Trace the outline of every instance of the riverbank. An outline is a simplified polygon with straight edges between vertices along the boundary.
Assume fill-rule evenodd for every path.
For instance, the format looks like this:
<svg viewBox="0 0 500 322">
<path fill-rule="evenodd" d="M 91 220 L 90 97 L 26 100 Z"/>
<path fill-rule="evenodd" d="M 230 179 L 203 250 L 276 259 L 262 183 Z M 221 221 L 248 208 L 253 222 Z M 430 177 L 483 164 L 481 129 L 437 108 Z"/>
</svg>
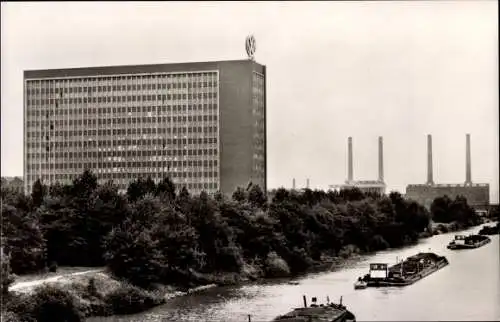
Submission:
<svg viewBox="0 0 500 322">
<path fill-rule="evenodd" d="M 157 285 L 153 288 L 148 290 L 137 287 L 123 281 L 117 280 L 104 270 L 89 270 L 87 271 L 48 277 L 36 280 L 22 281 L 14 284 L 10 289 L 9 296 L 5 297 L 2 307 L 2 321 L 13 321 L 34 319 L 40 321 L 39 313 L 44 310 L 44 306 L 55 304 L 61 308 L 62 312 L 73 311 L 73 316 L 78 316 L 82 319 L 95 316 L 107 316 L 139 313 L 156 306 L 163 304 L 168 300 L 176 297 L 195 293 L 202 290 L 216 286 L 215 284 L 207 285 L 182 291 L 172 286 Z"/>
<path fill-rule="evenodd" d="M 120 315 L 138 313 L 166 303 L 168 300 L 218 286 L 241 285 L 251 282 L 269 280 L 274 279 L 267 275 L 265 269 L 256 265 L 246 264 L 241 273 L 201 274 L 197 273 L 196 278 L 198 283 L 203 281 L 204 285 L 186 290 L 177 287 L 161 285 L 156 285 L 150 290 L 139 288 L 131 285 L 126 282 L 118 280 L 104 270 L 91 270 L 74 272 L 69 274 L 56 276 L 46 276 L 42 279 L 35 280 L 32 276 L 22 278 L 10 288 L 14 293 L 13 302 L 22 303 L 15 305 L 7 305 L 8 310 L 20 317 L 33 311 L 33 303 L 37 303 L 36 291 L 40 288 L 50 292 L 61 291 L 69 295 L 73 302 L 75 308 L 82 317 Z M 361 252 L 359 248 L 352 245 L 346 245 L 337 256 L 325 257 L 320 261 L 312 263 L 308 270 L 300 275 L 284 274 L 280 277 L 287 279 L 293 279 L 307 274 L 328 271 L 333 271 L 355 262 L 360 258 L 373 253 Z M 461 226 L 450 224 L 443 227 L 459 230 Z M 433 230 L 427 237 L 435 235 Z M 445 233 L 438 229 L 437 234 Z M 435 226 L 440 229 L 441 223 Z M 46 283 L 50 286 L 42 286 Z"/>
</svg>

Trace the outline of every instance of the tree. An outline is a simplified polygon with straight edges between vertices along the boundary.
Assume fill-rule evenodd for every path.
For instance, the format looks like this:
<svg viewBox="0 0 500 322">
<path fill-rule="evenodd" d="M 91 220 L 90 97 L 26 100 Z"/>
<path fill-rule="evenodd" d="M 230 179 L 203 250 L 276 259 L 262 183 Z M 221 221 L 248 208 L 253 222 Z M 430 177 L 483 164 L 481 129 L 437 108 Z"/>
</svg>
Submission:
<svg viewBox="0 0 500 322">
<path fill-rule="evenodd" d="M 40 179 L 37 179 L 34 184 L 32 190 L 32 194 L 31 194 L 33 202 L 33 206 L 36 208 L 40 207 L 42 203 L 44 198 L 47 194 L 47 186 L 43 185 Z"/>
<path fill-rule="evenodd" d="M 272 201 L 273 203 L 284 202 L 284 201 L 289 199 L 289 194 L 287 190 L 285 188 L 281 187 L 276 190 Z"/>
<path fill-rule="evenodd" d="M 2 222 L 2 232 L 4 239 L 2 245 L 4 249 L 9 255 L 10 265 L 13 271 L 18 274 L 34 272 L 42 268 L 44 264 L 44 255 L 43 251 L 45 244 L 38 220 L 32 213 L 25 213 L 14 207 L 9 205 L 4 205 L 1 210 Z"/>
<path fill-rule="evenodd" d="M 246 198 L 245 192 L 242 187 L 237 187 L 237 189 L 233 192 L 232 199 L 238 202 L 243 202 Z"/>
<path fill-rule="evenodd" d="M 248 193 L 248 199 L 251 204 L 257 207 L 261 208 L 265 206 L 267 199 L 265 194 L 262 190 L 258 185 L 252 185 L 249 192 Z"/>
<path fill-rule="evenodd" d="M 166 177 L 158 184 L 157 191 L 157 195 L 163 195 L 169 200 L 172 202 L 176 199 L 175 185 L 170 178 L 171 177 Z"/>
<path fill-rule="evenodd" d="M 432 203 L 431 205 L 431 209 L 432 217 L 435 222 L 448 223 L 449 223 L 454 220 L 453 219 L 449 210 L 452 200 L 446 195 L 444 196 L 435 198 Z"/>
<path fill-rule="evenodd" d="M 136 179 L 130 182 L 127 188 L 127 195 L 128 199 L 130 202 L 134 202 L 138 200 L 143 197 L 146 193 L 145 189 L 144 188 L 143 183 L 141 178 Z"/>
<path fill-rule="evenodd" d="M 73 180 L 72 191 L 72 196 L 75 198 L 86 198 L 92 194 L 98 187 L 97 178 L 90 170 L 86 169 L 81 175 Z"/>
</svg>

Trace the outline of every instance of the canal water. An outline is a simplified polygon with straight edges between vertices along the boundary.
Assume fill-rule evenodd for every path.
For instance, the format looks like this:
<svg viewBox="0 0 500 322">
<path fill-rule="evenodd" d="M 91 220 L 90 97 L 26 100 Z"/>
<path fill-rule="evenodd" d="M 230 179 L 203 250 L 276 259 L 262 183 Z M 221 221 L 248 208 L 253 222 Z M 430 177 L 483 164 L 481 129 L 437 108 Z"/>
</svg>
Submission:
<svg viewBox="0 0 500 322">
<path fill-rule="evenodd" d="M 418 245 L 384 251 L 362 257 L 347 264 L 333 272 L 311 274 L 297 279 L 298 285 L 289 285 L 287 279 L 258 284 L 253 284 L 236 287 L 225 287 L 209 289 L 199 293 L 173 299 L 166 304 L 137 315 L 92 319 L 90 321 L 224 321 L 247 321 L 250 313 L 252 321 L 269 321 L 295 307 L 302 306 L 302 294 L 311 297 L 316 296 L 319 302 L 325 302 L 327 296 L 336 303 L 342 295 L 345 305 L 355 314 L 358 321 L 424 321 L 453 320 L 500 321 L 500 243 L 498 235 L 490 236 L 492 242 L 478 249 L 456 251 L 448 250 L 446 246 L 456 233 L 449 233 L 421 240 Z M 358 277 L 367 273 L 370 262 L 386 262 L 391 265 L 399 258 L 405 258 L 419 252 L 430 251 L 448 257 L 450 265 L 409 286 L 401 288 L 369 288 L 362 290 L 353 290 L 353 283 Z M 480 227 L 475 227 L 459 234 L 477 233 Z"/>
</svg>

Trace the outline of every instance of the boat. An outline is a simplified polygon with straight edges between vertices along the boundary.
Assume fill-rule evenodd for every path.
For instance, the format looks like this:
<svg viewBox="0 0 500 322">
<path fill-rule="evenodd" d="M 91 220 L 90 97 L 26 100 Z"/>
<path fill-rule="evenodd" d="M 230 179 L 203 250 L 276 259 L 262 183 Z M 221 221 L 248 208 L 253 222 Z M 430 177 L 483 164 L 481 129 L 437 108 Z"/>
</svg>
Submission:
<svg viewBox="0 0 500 322">
<path fill-rule="evenodd" d="M 342 296 L 339 304 L 330 303 L 327 296 L 327 304 L 322 304 L 318 305 L 316 296 L 312 298 L 312 304 L 308 307 L 306 296 L 303 295 L 304 307 L 300 308 L 296 308 L 289 312 L 274 319 L 273 322 L 346 322 L 355 322 L 356 320 L 354 314 L 349 311 L 342 303 Z"/>
<path fill-rule="evenodd" d="M 367 282 L 363 281 L 361 277 L 354 283 L 354 289 L 363 289 L 367 288 Z"/>
<path fill-rule="evenodd" d="M 482 235 L 467 235 L 469 236 L 461 235 L 456 235 L 454 240 L 449 243 L 447 247 L 449 249 L 455 250 L 460 249 L 471 249 L 480 247 L 485 245 L 492 241 L 489 237 Z"/>
<path fill-rule="evenodd" d="M 390 267 L 385 263 L 374 263 L 370 264 L 370 272 L 364 276 L 361 281 L 365 282 L 367 287 L 380 287 L 403 286 L 410 285 L 448 265 L 449 263 L 446 257 L 438 255 L 434 253 L 419 253 L 406 259 Z"/>
<path fill-rule="evenodd" d="M 494 226 L 485 226 L 477 233 L 480 235 L 495 235 L 500 234 L 500 223 L 496 223 L 498 224 Z"/>
</svg>

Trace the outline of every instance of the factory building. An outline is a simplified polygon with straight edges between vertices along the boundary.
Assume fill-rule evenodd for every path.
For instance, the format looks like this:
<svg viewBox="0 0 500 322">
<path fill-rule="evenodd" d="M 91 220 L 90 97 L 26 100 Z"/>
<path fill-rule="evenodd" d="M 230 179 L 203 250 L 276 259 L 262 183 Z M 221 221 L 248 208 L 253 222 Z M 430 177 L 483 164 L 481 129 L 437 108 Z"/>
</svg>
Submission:
<svg viewBox="0 0 500 322">
<path fill-rule="evenodd" d="M 354 180 L 353 173 L 354 172 L 353 165 L 353 148 L 352 137 L 348 137 L 348 178 L 344 184 L 334 185 L 330 185 L 329 188 L 334 190 L 358 188 L 360 190 L 365 193 L 374 193 L 385 194 L 386 189 L 386 185 L 384 181 L 383 160 L 383 138 L 381 137 L 378 138 L 378 180 Z"/>
<path fill-rule="evenodd" d="M 432 135 L 427 135 L 427 182 L 424 184 L 411 184 L 406 187 L 406 198 L 414 200 L 422 204 L 429 209 L 434 199 L 446 195 L 451 198 L 458 196 L 462 196 L 466 198 L 469 204 L 477 210 L 484 210 L 489 208 L 489 184 L 477 184 L 472 182 L 471 169 L 471 153 L 470 134 L 466 134 L 466 154 L 465 171 L 466 176 L 464 184 L 436 184 L 433 179 L 432 141 Z"/>
</svg>

